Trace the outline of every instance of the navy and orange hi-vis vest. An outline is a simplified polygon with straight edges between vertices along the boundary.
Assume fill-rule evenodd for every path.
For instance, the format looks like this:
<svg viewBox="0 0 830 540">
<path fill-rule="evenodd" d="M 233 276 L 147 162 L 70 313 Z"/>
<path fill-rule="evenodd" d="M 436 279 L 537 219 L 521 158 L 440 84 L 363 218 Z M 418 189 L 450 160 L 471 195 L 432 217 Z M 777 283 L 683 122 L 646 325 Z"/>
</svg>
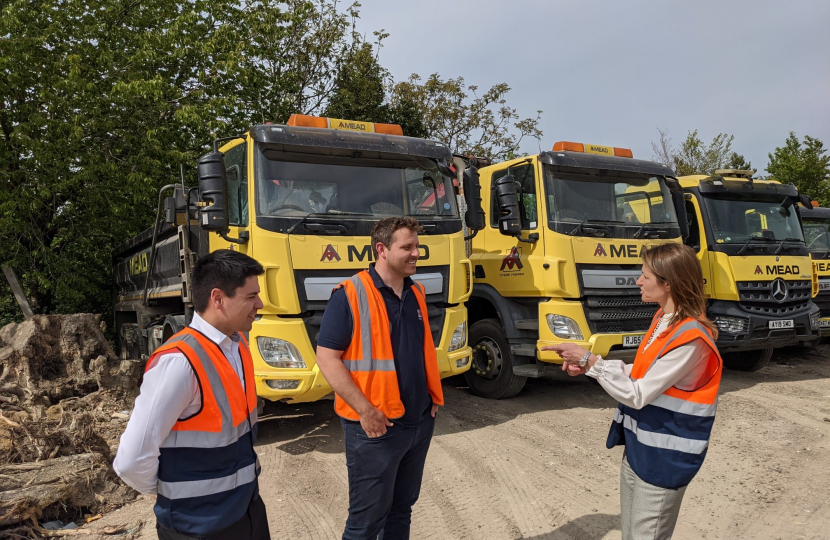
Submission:
<svg viewBox="0 0 830 540">
<path fill-rule="evenodd" d="M 149 370 L 154 367 L 154 358 L 176 350 L 186 356 L 198 380 L 202 404 L 199 412 L 176 423 L 160 447 L 157 496 L 154 511 L 160 524 L 169 529 L 191 536 L 204 536 L 225 528 L 242 518 L 256 492 L 260 465 L 253 447 L 257 429 L 257 400 L 253 372 L 253 364 L 247 342 L 240 334 L 239 349 L 244 371 L 245 389 L 230 363 L 215 343 L 196 330 L 187 328 L 172 337 L 156 351 L 148 362 Z"/>
<path fill-rule="evenodd" d="M 659 487 L 675 489 L 688 485 L 702 466 L 707 450 L 715 415 L 722 370 L 722 360 L 709 330 L 694 319 L 688 318 L 673 325 L 659 336 L 644 350 L 647 340 L 642 341 L 629 376 L 634 380 L 643 378 L 653 364 L 671 350 L 700 338 L 707 346 L 706 370 L 701 378 L 703 382 L 697 389 L 686 391 L 672 386 L 646 406 L 639 410 L 620 404 L 614 418 L 607 441 L 608 449 L 624 443 L 628 461 L 632 469 L 642 480 Z M 651 336 L 663 312 L 659 309 L 646 336 Z"/>
<path fill-rule="evenodd" d="M 391 420 L 404 416 L 404 407 L 400 396 L 392 347 L 389 320 L 383 297 L 374 284 L 368 271 L 364 270 L 343 282 L 340 286 L 344 288 L 352 312 L 354 325 L 350 344 L 341 357 L 357 386 L 370 402 Z M 423 316 L 424 332 L 423 348 L 428 392 L 434 404 L 443 406 L 444 402 L 435 348 L 429 325 L 424 288 L 417 282 L 411 287 Z M 335 410 L 338 415 L 349 420 L 360 420 L 359 414 L 337 395 L 335 401 Z"/>
</svg>

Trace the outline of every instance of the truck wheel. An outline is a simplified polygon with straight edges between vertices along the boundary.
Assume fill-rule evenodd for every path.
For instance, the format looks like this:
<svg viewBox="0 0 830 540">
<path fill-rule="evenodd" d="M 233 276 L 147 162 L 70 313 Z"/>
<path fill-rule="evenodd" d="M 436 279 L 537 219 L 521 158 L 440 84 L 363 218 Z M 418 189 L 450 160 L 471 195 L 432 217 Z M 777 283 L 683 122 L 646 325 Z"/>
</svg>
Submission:
<svg viewBox="0 0 830 540">
<path fill-rule="evenodd" d="M 765 349 L 724 353 L 722 355 L 724 366 L 732 370 L 752 372 L 760 369 L 767 365 L 771 358 L 773 352 L 772 348 Z"/>
<path fill-rule="evenodd" d="M 508 342 L 498 319 L 485 319 L 475 323 L 470 327 L 469 340 L 473 351 L 471 368 L 464 374 L 467 383 L 475 395 L 493 399 L 501 399 L 513 397 L 521 391 L 528 378 L 512 374 L 512 359 Z"/>
</svg>

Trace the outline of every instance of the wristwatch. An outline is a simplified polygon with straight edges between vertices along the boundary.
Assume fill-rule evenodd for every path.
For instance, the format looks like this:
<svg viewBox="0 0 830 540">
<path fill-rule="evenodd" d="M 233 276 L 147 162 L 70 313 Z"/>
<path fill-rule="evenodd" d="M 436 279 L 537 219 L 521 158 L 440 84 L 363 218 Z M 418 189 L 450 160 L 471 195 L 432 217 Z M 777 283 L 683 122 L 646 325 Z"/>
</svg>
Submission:
<svg viewBox="0 0 830 540">
<path fill-rule="evenodd" d="M 578 361 L 578 364 L 580 368 L 584 368 L 586 366 L 589 359 L 591 355 L 591 351 L 586 351 L 585 355 Z"/>
</svg>

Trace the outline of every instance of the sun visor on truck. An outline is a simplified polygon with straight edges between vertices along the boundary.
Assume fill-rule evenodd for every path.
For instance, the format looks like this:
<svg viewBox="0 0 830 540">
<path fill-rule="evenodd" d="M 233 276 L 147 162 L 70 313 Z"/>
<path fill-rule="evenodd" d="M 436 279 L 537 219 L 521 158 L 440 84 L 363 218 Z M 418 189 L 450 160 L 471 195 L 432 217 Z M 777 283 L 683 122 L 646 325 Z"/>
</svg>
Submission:
<svg viewBox="0 0 830 540">
<path fill-rule="evenodd" d="M 562 172 L 569 172 L 577 174 L 620 176 L 642 176 L 647 178 L 655 176 L 675 177 L 674 171 L 670 168 L 655 162 L 630 158 L 563 151 L 552 151 L 539 154 L 540 161 Z"/>
<path fill-rule="evenodd" d="M 714 177 L 699 181 L 698 191 L 703 195 L 715 196 L 721 198 L 741 198 L 751 194 L 755 198 L 767 198 L 774 201 L 780 201 L 785 197 L 798 197 L 798 192 L 792 184 L 785 184 L 762 182 L 749 182 L 745 180 L 733 180 Z"/>
<path fill-rule="evenodd" d="M 332 150 L 332 155 L 344 155 L 344 150 L 348 153 L 360 152 L 364 158 L 377 158 L 383 155 L 407 155 L 435 159 L 452 160 L 452 153 L 444 143 L 435 141 L 395 135 L 283 125 L 260 125 L 251 129 L 251 135 L 255 141 L 273 146 L 279 151 L 288 152 L 325 154 L 327 149 Z"/>
</svg>

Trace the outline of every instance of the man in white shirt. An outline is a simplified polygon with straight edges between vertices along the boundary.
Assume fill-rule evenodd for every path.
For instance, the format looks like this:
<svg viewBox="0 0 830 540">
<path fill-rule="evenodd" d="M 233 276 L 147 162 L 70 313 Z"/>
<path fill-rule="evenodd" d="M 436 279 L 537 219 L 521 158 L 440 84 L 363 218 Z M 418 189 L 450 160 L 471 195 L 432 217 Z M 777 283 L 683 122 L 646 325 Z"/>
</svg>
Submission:
<svg viewBox="0 0 830 540">
<path fill-rule="evenodd" d="M 195 313 L 189 327 L 174 336 L 149 359 L 142 387 L 113 464 L 114 470 L 127 484 L 142 493 L 158 495 L 155 509 L 159 538 L 181 540 L 189 538 L 270 540 L 266 511 L 258 492 L 259 463 L 253 448 L 256 432 L 256 396 L 250 352 L 241 333 L 250 331 L 258 310 L 262 308 L 257 277 L 263 273 L 263 267 L 253 259 L 236 251 L 219 250 L 199 259 L 191 277 Z"/>
</svg>

